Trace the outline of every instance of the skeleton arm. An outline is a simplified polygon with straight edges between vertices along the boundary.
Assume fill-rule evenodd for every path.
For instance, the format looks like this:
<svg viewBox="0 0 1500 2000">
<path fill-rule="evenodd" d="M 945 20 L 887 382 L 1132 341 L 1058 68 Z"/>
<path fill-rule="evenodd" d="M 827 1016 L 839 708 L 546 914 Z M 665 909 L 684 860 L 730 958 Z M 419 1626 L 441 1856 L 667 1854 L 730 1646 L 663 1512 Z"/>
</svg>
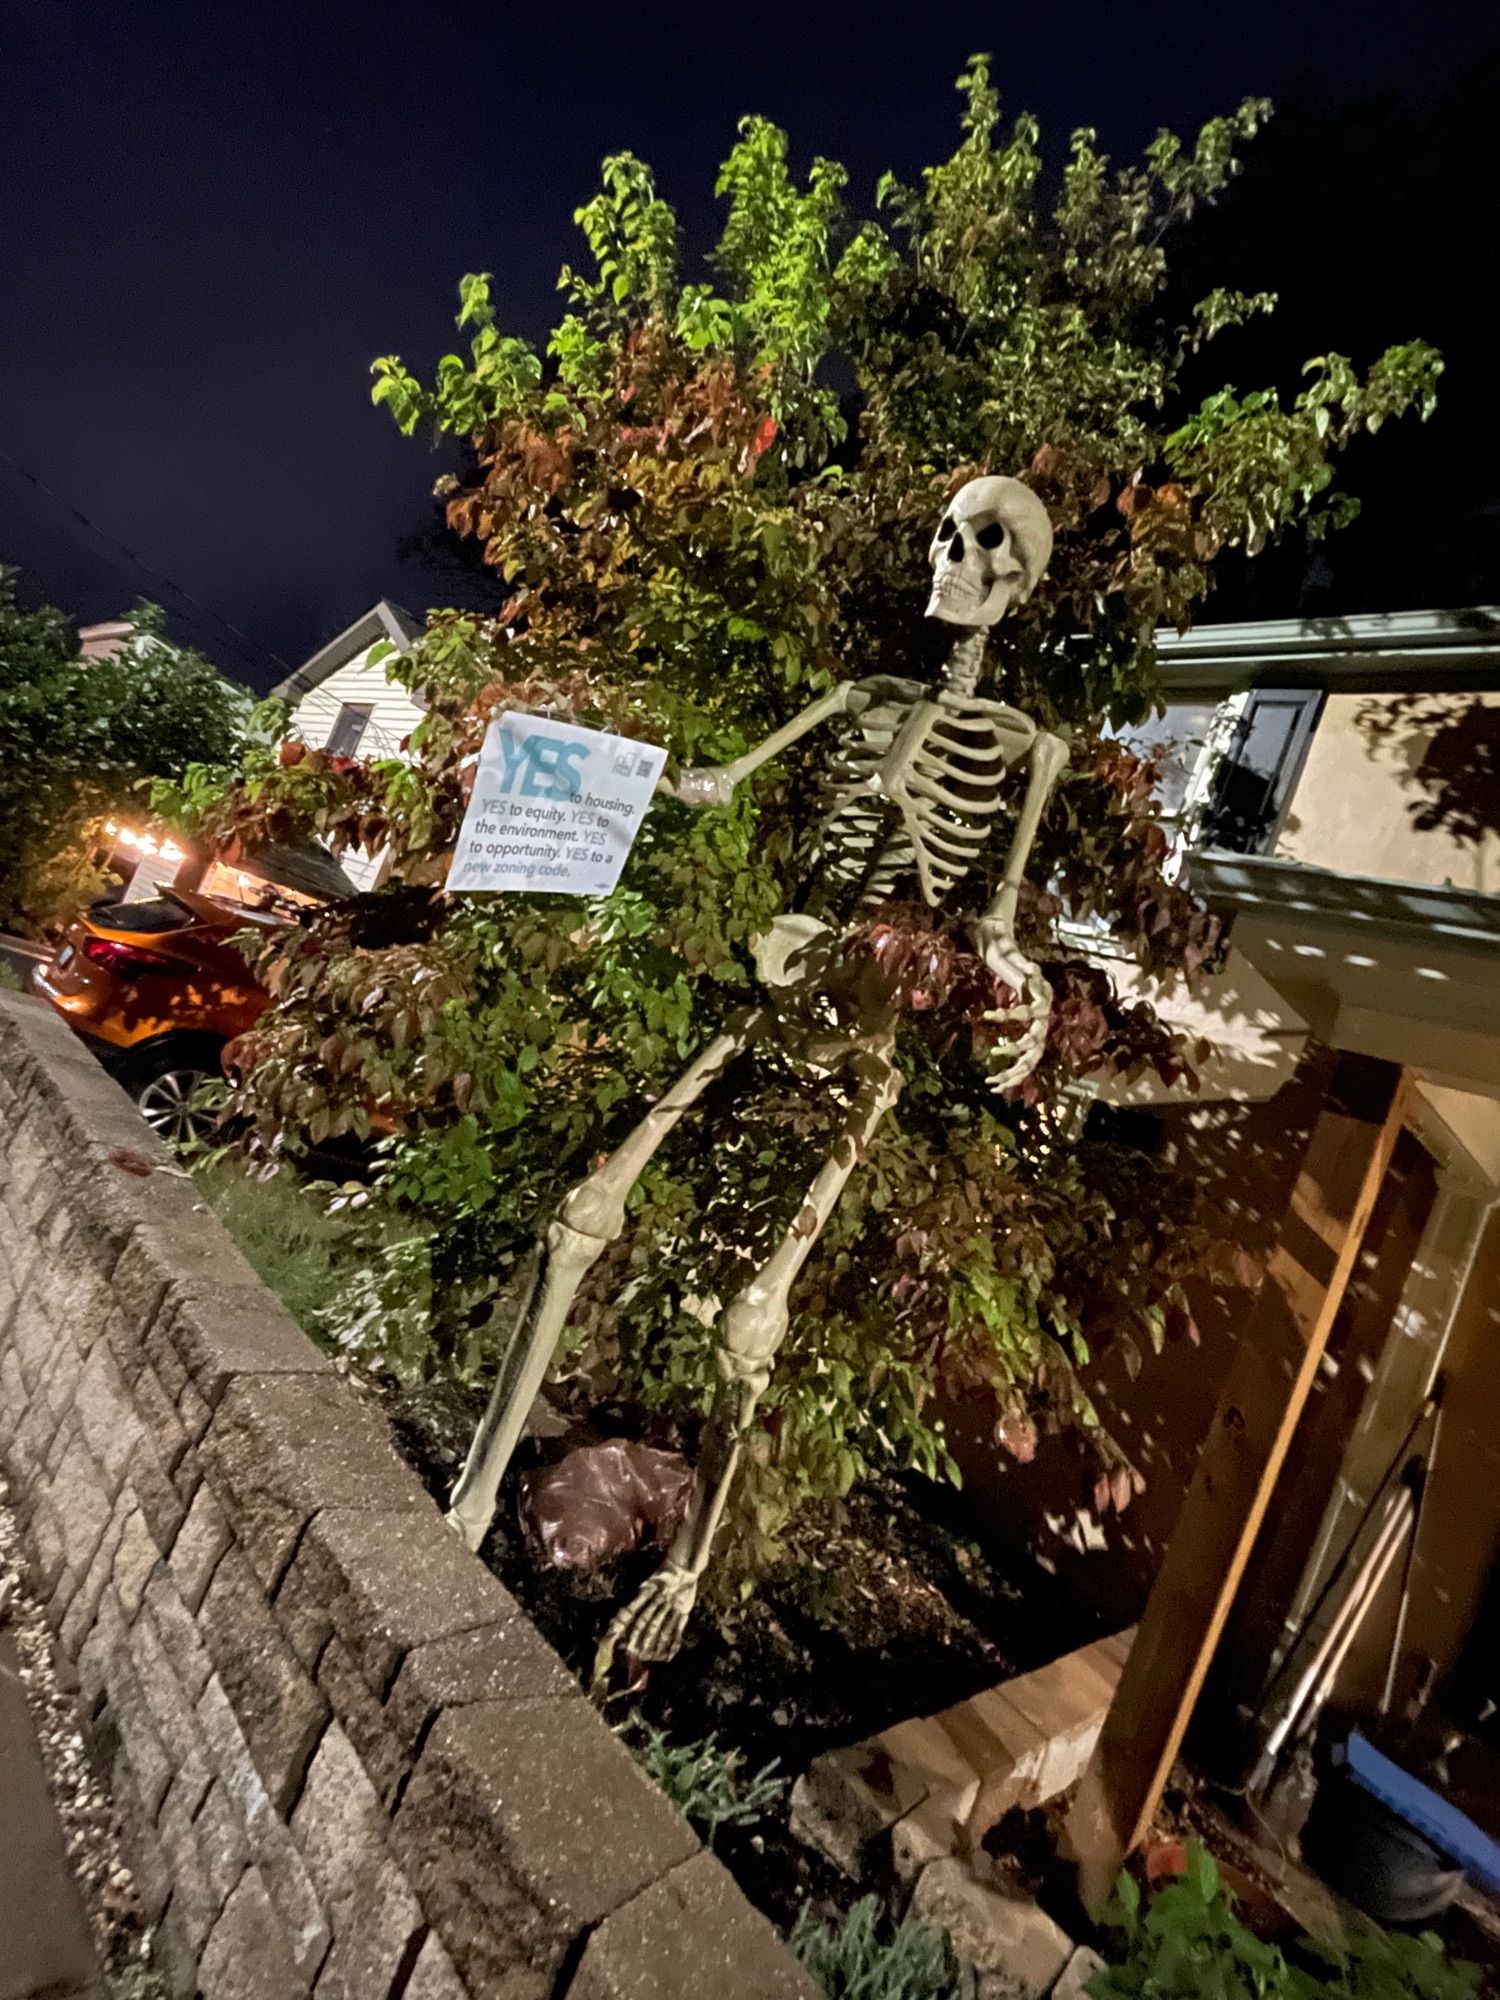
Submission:
<svg viewBox="0 0 1500 2000">
<path fill-rule="evenodd" d="M 797 717 L 738 758 L 719 766 L 691 766 L 684 768 L 675 784 L 662 777 L 656 788 L 693 807 L 728 805 L 739 782 L 766 764 L 819 725 L 846 712 L 855 693 L 855 684 L 844 682 L 810 704 Z"/>
<path fill-rule="evenodd" d="M 1019 991 L 1024 986 L 1026 962 L 1015 941 L 1014 926 L 1020 889 L 1037 832 L 1051 792 L 1069 760 L 1068 745 L 1060 738 L 1041 731 L 1035 738 L 1029 753 L 1027 790 L 1009 850 L 1001 883 L 975 929 L 980 954 L 989 969 Z"/>
</svg>

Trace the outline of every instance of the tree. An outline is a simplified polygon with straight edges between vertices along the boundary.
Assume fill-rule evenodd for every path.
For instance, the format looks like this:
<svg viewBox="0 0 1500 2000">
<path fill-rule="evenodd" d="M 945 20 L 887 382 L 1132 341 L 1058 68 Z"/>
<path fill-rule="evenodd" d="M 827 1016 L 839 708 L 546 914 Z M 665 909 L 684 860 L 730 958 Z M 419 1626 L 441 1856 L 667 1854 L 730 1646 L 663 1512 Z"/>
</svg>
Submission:
<svg viewBox="0 0 1500 2000">
<path fill-rule="evenodd" d="M 543 355 L 501 329 L 486 275 L 462 280 L 458 323 L 469 339 L 426 386 L 394 356 L 376 362 L 374 396 L 409 434 L 426 425 L 472 444 L 476 476 L 445 484 L 449 524 L 477 541 L 508 595 L 494 617 L 440 613 L 393 672 L 424 696 L 411 764 L 357 765 L 289 742 L 200 809 L 212 825 L 390 845 L 395 885 L 271 950 L 265 971 L 281 1003 L 257 1028 L 239 1104 L 268 1148 L 367 1124 L 373 1098 L 403 1119 L 385 1154 L 384 1193 L 427 1221 L 448 1361 L 475 1363 L 491 1299 L 560 1195 L 747 993 L 750 943 L 790 897 L 813 812 L 816 741 L 767 770 L 723 811 L 654 806 L 617 892 L 605 900 L 437 897 L 464 805 L 466 770 L 490 719 L 505 707 L 540 708 L 664 743 L 684 762 L 729 758 L 841 676 L 931 667 L 942 637 L 921 621 L 928 544 L 947 494 L 978 468 L 1023 474 L 1050 508 L 1057 544 L 1045 584 L 1001 633 L 1000 692 L 1073 741 L 1073 763 L 1038 843 L 1023 936 L 1056 993 L 1046 1056 L 1024 1090 L 997 1107 L 974 1057 L 996 992 L 958 917 L 891 904 L 861 938 L 903 981 L 905 1091 L 806 1271 L 742 1488 L 741 1550 L 763 1561 L 801 1498 L 842 1493 L 873 1463 L 949 1468 L 935 1409 L 938 1389 L 993 1396 L 998 1444 L 1029 1457 L 1041 1428 L 1071 1428 L 1087 1441 L 1100 1504 L 1123 1506 L 1139 1481 L 1089 1395 L 1085 1371 L 1101 1339 L 1137 1352 L 1191 1326 L 1182 1278 L 1220 1265 L 1186 1186 L 1117 1145 L 1068 1137 L 1067 1084 L 1146 1067 L 1179 1077 L 1189 1058 L 1146 1005 L 1122 1005 L 1106 970 L 1056 942 L 1062 910 L 1153 974 L 1203 964 L 1214 925 L 1167 871 L 1168 842 L 1154 810 L 1155 769 L 1112 733 L 1152 708 L 1157 623 L 1188 624 L 1221 552 L 1340 522 L 1331 461 L 1348 438 L 1432 397 L 1438 357 L 1418 342 L 1387 351 L 1362 376 L 1340 355 L 1321 357 L 1294 398 L 1226 390 L 1185 408 L 1175 393 L 1187 357 L 1273 302 L 1213 289 L 1175 326 L 1161 308 L 1173 231 L 1226 186 L 1266 106 L 1210 123 L 1190 149 L 1163 133 L 1141 165 L 1114 169 L 1080 131 L 1049 213 L 1033 120 L 1003 136 L 985 61 L 965 70 L 959 148 L 912 189 L 883 182 L 876 218 L 847 215 L 842 169 L 819 158 L 799 186 L 778 129 L 749 118 L 719 178 L 727 222 L 705 278 L 681 273 L 675 215 L 638 159 L 607 160 L 600 192 L 578 214 L 589 265 L 562 272 L 566 309 Z M 626 1236 L 589 1276 L 566 1365 L 582 1394 L 625 1399 L 659 1432 L 688 1430 L 707 1408 L 715 1369 L 704 1319 L 782 1228 L 826 1141 L 833 1105 L 766 1057 L 751 1111 L 728 1122 L 714 1099 L 641 1179 Z"/>
<path fill-rule="evenodd" d="M 228 764 L 239 750 L 249 699 L 198 654 L 178 647 L 166 639 L 160 613 L 152 606 L 137 607 L 128 636 L 114 655 L 87 663 L 80 658 L 76 635 L 62 613 L 51 607 L 25 612 L 17 602 L 14 573 L 0 566 L 0 893 L 0 926 L 39 936 L 70 918 L 103 884 L 92 858 L 98 825 L 108 813 L 144 809 L 143 783 L 180 774 L 196 756 Z"/>
</svg>

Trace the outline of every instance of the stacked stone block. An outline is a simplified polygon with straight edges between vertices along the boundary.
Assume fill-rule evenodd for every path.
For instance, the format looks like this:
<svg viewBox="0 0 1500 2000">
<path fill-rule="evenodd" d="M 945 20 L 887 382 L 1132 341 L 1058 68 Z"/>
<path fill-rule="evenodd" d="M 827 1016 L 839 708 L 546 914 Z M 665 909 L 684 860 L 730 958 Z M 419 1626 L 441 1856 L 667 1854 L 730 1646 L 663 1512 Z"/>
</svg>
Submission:
<svg viewBox="0 0 1500 2000">
<path fill-rule="evenodd" d="M 49 1011 L 0 993 L 0 1445 L 58 1647 L 75 1666 L 95 1751 L 110 1774 L 140 1892 L 179 1994 L 226 2000 L 633 2000 L 635 1996 L 815 1996 L 813 1987 L 680 1816 L 646 1780 L 508 1593 L 450 1532 L 373 1412 L 278 1307 L 121 1093 Z"/>
</svg>

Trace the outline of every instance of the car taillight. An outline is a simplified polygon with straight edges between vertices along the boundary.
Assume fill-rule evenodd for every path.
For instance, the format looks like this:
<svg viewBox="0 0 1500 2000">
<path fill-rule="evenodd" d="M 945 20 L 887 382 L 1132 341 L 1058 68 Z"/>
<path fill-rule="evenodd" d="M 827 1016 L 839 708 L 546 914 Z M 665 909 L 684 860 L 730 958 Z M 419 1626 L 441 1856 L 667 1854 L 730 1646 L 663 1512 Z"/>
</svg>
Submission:
<svg viewBox="0 0 1500 2000">
<path fill-rule="evenodd" d="M 184 974 L 193 970 L 190 965 L 180 960 L 145 952 L 119 941 L 91 936 L 83 942 L 81 948 L 84 956 L 115 974 L 130 977 L 146 974 Z"/>
</svg>

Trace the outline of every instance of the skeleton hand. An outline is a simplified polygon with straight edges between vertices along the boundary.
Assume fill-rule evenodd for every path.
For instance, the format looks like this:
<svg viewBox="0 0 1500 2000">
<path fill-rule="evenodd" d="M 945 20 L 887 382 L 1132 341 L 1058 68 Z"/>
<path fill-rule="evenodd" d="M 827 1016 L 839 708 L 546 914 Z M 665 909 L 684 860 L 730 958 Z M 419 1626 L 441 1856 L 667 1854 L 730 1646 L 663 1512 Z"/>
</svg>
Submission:
<svg viewBox="0 0 1500 2000">
<path fill-rule="evenodd" d="M 693 807 L 728 806 L 732 801 L 737 779 L 731 766 L 688 766 L 683 769 L 675 784 L 664 787 L 683 803 Z"/>
<path fill-rule="evenodd" d="M 1026 991 L 1028 979 L 1035 971 L 1035 966 L 1019 947 L 1009 916 L 984 915 L 973 926 L 973 934 L 982 961 L 995 976 L 1019 995 Z"/>
<path fill-rule="evenodd" d="M 648 1663 L 671 1659 L 680 1647 L 698 1592 L 698 1578 L 686 1568 L 668 1559 L 610 1624 L 596 1660 L 596 1674 L 606 1673 L 617 1649 L 636 1661 Z"/>
</svg>

